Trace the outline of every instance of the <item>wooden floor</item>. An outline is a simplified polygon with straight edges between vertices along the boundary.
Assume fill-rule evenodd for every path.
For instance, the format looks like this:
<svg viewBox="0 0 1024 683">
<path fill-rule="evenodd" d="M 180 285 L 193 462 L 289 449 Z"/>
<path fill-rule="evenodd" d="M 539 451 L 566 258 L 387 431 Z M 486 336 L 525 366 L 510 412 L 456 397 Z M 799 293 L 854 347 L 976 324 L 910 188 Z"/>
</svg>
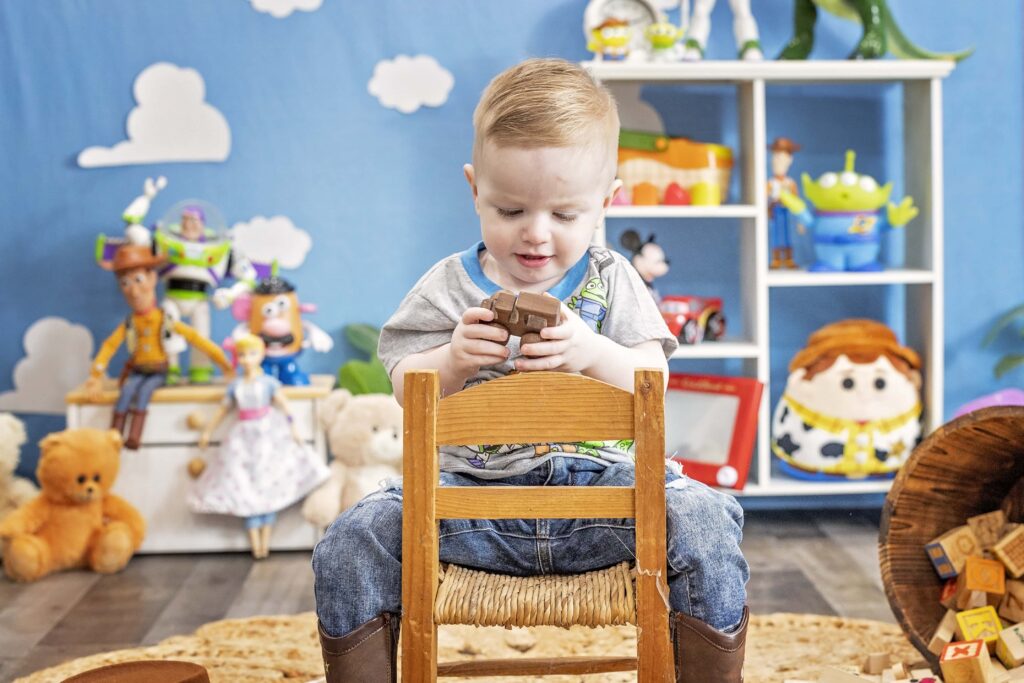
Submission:
<svg viewBox="0 0 1024 683">
<path fill-rule="evenodd" d="M 295 613 L 314 610 L 309 553 L 277 553 L 259 563 L 242 554 L 136 557 L 122 574 L 104 577 L 82 571 L 57 574 L 35 584 L 17 585 L 0 576 L 0 682 L 67 660 L 98 652 L 155 643 L 171 635 L 189 633 L 207 621 L 263 614 Z M 794 611 L 894 621 L 882 591 L 877 562 L 878 511 L 747 512 L 743 548 L 752 570 L 747 594 L 752 612 Z"/>
</svg>

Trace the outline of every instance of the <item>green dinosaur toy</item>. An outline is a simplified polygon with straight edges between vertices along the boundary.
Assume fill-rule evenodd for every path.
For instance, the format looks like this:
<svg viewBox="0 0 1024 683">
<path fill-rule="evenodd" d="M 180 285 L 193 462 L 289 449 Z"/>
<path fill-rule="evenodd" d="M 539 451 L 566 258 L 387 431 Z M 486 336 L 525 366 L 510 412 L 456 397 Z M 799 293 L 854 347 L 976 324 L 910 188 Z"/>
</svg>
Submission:
<svg viewBox="0 0 1024 683">
<path fill-rule="evenodd" d="M 973 53 L 973 48 L 953 53 L 937 53 L 926 50 L 914 44 L 900 30 L 885 0 L 795 0 L 794 17 L 794 35 L 779 55 L 779 59 L 806 59 L 812 50 L 814 39 L 814 30 L 818 7 L 841 18 L 859 22 L 863 25 L 864 31 L 862 38 L 850 56 L 851 59 L 874 59 L 882 57 L 888 52 L 899 58 L 908 59 L 942 59 L 960 61 Z"/>
</svg>

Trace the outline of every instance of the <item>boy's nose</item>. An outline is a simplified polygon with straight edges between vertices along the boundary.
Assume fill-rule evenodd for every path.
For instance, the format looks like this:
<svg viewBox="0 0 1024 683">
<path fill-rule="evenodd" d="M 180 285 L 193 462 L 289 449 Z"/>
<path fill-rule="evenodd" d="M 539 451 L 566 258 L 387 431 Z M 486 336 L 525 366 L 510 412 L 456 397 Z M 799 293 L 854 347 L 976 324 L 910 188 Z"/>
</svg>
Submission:
<svg viewBox="0 0 1024 683">
<path fill-rule="evenodd" d="M 542 243 L 547 242 L 550 236 L 550 230 L 545 217 L 541 214 L 530 218 L 522 229 L 522 239 L 527 242 L 534 243 Z"/>
</svg>

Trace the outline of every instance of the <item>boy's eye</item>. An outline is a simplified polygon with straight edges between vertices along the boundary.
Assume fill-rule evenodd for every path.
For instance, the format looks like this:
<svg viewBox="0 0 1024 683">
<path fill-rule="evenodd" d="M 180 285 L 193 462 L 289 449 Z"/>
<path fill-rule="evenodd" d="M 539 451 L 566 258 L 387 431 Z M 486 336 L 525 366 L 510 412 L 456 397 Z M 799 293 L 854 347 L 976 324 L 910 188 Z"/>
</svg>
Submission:
<svg viewBox="0 0 1024 683">
<path fill-rule="evenodd" d="M 506 209 L 498 207 L 496 210 L 499 215 L 503 217 L 510 218 L 522 214 L 522 210 L 518 209 Z"/>
<path fill-rule="evenodd" d="M 567 222 L 572 222 L 576 220 L 577 216 L 578 215 L 565 213 L 557 212 L 552 213 L 558 221 Z"/>
</svg>

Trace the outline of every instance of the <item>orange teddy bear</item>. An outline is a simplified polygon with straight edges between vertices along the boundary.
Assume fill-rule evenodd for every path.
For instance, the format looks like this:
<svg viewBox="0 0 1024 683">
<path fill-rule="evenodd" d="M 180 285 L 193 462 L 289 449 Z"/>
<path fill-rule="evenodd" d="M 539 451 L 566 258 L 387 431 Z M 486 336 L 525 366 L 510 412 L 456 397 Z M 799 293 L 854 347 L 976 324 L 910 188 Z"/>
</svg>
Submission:
<svg viewBox="0 0 1024 683">
<path fill-rule="evenodd" d="M 113 573 L 122 570 L 143 541 L 145 522 L 139 512 L 125 500 L 109 493 L 118 473 L 122 439 L 114 430 L 76 429 L 48 435 L 40 443 L 41 455 L 36 472 L 43 492 L 0 521 L 0 544 L 3 550 L 4 572 L 15 581 L 33 581 L 55 571 L 86 567 L 100 573 Z"/>
</svg>

